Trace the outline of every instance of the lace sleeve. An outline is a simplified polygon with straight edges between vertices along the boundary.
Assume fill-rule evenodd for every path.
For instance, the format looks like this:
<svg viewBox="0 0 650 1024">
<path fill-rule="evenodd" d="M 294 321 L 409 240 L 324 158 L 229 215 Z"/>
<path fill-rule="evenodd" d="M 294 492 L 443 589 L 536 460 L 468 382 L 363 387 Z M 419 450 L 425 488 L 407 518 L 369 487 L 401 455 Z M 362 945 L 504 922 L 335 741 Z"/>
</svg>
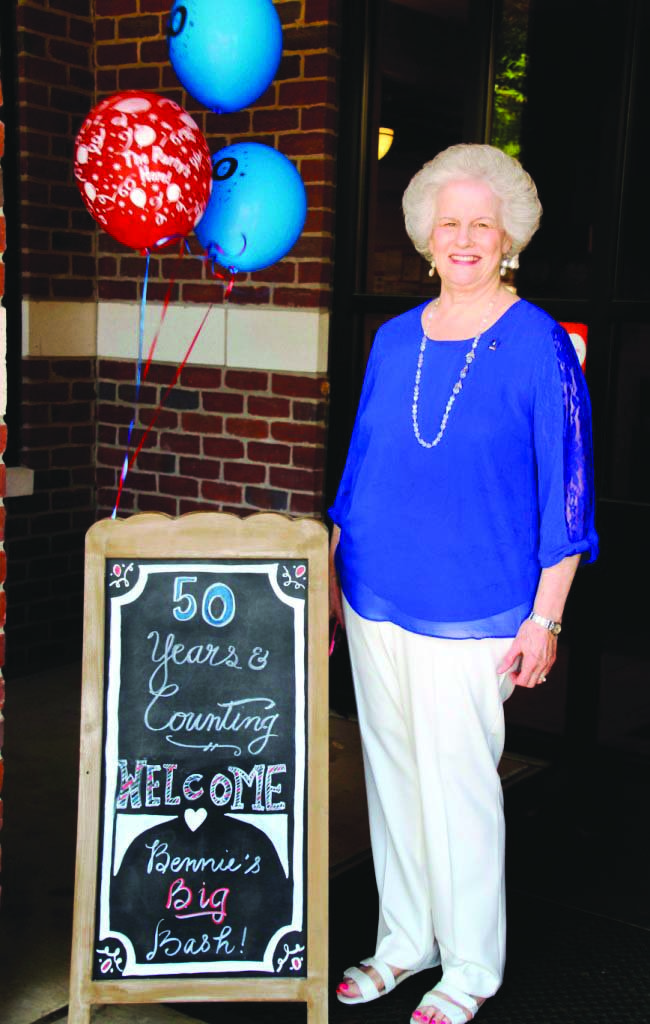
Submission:
<svg viewBox="0 0 650 1024">
<path fill-rule="evenodd" d="M 535 416 L 535 437 L 538 477 L 540 520 L 540 564 L 548 567 L 570 555 L 580 553 L 585 561 L 593 561 L 597 557 L 598 541 L 594 524 L 594 483 L 590 401 L 584 375 L 569 337 L 560 325 L 555 325 L 552 332 L 553 346 L 549 346 L 538 367 Z"/>
<path fill-rule="evenodd" d="M 558 327 L 554 331 L 554 342 L 561 385 L 564 411 L 563 452 L 565 503 L 565 520 L 569 539 L 574 542 L 583 539 L 592 527 L 594 516 L 594 491 L 593 454 L 590 404 L 584 376 L 571 343 L 564 330 Z"/>
</svg>

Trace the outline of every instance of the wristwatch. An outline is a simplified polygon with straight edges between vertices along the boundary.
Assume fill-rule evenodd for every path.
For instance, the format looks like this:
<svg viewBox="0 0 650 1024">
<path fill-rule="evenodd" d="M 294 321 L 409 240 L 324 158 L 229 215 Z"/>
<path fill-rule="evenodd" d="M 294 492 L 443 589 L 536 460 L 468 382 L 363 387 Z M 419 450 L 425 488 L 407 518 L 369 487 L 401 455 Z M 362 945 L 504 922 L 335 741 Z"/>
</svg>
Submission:
<svg viewBox="0 0 650 1024">
<path fill-rule="evenodd" d="M 532 611 L 528 618 L 540 626 L 548 630 L 553 636 L 558 636 L 562 628 L 561 623 L 544 617 Z"/>
</svg>

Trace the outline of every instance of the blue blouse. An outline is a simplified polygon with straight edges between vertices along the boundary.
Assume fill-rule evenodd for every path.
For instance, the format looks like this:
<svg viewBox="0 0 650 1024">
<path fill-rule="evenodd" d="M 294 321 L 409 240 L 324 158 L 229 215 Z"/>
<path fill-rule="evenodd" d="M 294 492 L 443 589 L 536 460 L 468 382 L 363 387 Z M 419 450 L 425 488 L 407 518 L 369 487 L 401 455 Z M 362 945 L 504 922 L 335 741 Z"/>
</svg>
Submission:
<svg viewBox="0 0 650 1024">
<path fill-rule="evenodd" d="M 586 384 L 573 346 L 565 330 L 542 310 L 520 299 L 480 338 L 475 359 L 452 408 L 440 445 L 426 450 L 416 440 L 412 420 L 413 388 L 422 333 L 421 316 L 425 303 L 387 323 L 377 333 L 369 359 L 345 469 L 330 516 L 342 530 L 336 556 L 343 592 L 356 612 L 367 619 L 392 622 L 417 633 L 457 639 L 513 636 L 532 608 L 541 570 L 579 552 L 587 562 L 597 557 L 598 539 L 595 530 L 590 408 Z M 421 374 L 418 419 L 421 436 L 429 442 L 437 435 L 445 406 L 473 342 L 428 340 Z"/>
</svg>

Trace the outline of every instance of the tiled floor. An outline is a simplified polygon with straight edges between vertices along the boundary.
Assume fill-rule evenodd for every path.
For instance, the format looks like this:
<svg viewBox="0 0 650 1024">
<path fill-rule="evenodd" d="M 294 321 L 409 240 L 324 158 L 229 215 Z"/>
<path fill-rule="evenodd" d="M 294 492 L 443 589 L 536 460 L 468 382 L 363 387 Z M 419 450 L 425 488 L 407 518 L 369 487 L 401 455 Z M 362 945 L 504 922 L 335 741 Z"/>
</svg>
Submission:
<svg viewBox="0 0 650 1024">
<path fill-rule="evenodd" d="M 650 847 L 642 824 L 647 816 L 650 781 L 647 758 L 630 762 L 617 757 L 594 766 L 587 790 L 574 787 L 561 768 L 553 772 L 532 760 L 509 756 L 502 763 L 508 820 L 509 967 L 503 991 L 480 1012 L 484 1024 L 551 1020 L 584 1024 L 607 1019 L 608 1024 L 646 1022 L 650 1016 Z M 78 735 L 78 669 L 74 667 L 10 684 L 7 701 L 3 898 L 0 914 L 0 1024 L 30 1024 L 66 1020 L 72 906 Z M 331 718 L 330 773 L 332 799 L 330 955 L 332 982 L 349 963 L 372 951 L 376 909 L 372 867 L 366 856 L 368 843 L 356 723 L 335 715 Z M 95 1015 L 107 1024 L 173 1024 L 192 1018 L 217 1024 L 290 1024 L 305 1020 L 304 1006 L 202 1004 L 172 1008 L 152 1005 L 104 1007 Z M 330 1020 L 336 1024 L 406 1022 L 425 982 L 417 977 L 400 986 L 395 994 L 368 1007 L 343 1007 L 331 998 Z"/>
<path fill-rule="evenodd" d="M 2 905 L 0 909 L 0 1024 L 31 1024 L 44 1018 L 51 1020 L 65 1019 L 68 992 L 74 876 L 78 758 L 80 669 L 75 665 L 52 673 L 22 678 L 8 688 L 5 757 L 5 828 L 1 835 L 4 860 Z M 367 859 L 369 843 L 366 823 L 358 728 L 355 722 L 337 715 L 331 718 L 330 777 L 333 800 L 330 858 L 335 874 Z M 179 1015 L 170 1017 L 164 1007 L 140 1006 L 136 1008 L 110 1006 L 102 1011 L 101 1020 L 172 1023 Z M 510 770 L 523 770 L 527 766 L 512 762 Z"/>
</svg>

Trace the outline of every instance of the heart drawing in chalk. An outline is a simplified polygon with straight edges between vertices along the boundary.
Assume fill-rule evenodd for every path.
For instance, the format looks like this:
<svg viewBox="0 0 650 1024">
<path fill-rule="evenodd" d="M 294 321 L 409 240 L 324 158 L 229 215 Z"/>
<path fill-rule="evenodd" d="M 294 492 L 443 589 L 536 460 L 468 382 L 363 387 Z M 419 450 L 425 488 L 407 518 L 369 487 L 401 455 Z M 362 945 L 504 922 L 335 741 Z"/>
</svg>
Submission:
<svg viewBox="0 0 650 1024">
<path fill-rule="evenodd" d="M 205 808 L 195 809 L 190 808 L 184 811 L 184 817 L 187 825 L 194 833 L 203 823 L 207 816 L 207 811 Z"/>
</svg>

